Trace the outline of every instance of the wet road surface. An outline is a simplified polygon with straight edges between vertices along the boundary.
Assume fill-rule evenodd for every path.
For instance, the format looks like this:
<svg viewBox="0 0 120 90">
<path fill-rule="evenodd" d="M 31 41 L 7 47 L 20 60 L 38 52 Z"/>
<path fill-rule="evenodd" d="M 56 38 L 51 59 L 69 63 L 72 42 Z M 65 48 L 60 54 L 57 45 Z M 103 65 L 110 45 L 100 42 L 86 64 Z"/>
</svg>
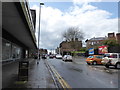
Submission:
<svg viewBox="0 0 120 90">
<path fill-rule="evenodd" d="M 74 60 L 76 61 L 74 62 L 65 62 L 61 60 L 63 59 L 47 59 L 47 60 L 57 71 L 66 82 L 73 88 L 118 88 L 118 70 L 113 68 L 108 69 L 106 68 L 102 65 L 94 65 L 96 66 L 91 65 L 87 65 L 85 61 L 85 58 L 78 58 Z"/>
</svg>

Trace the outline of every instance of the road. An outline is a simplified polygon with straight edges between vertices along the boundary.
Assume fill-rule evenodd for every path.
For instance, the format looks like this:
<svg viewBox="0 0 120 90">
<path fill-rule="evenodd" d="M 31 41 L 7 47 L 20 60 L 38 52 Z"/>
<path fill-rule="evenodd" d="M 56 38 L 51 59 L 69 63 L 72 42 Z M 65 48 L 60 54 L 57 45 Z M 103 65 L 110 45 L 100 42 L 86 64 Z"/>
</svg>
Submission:
<svg viewBox="0 0 120 90">
<path fill-rule="evenodd" d="M 30 60 L 30 61 L 29 78 L 28 82 L 25 85 L 25 87 L 30 88 L 41 88 L 46 87 L 53 88 L 54 86 L 53 80 L 52 79 L 47 69 L 50 69 L 48 68 L 47 68 L 45 63 L 48 63 L 50 67 L 51 67 L 55 68 L 53 69 L 57 77 L 57 78 L 54 79 L 60 79 L 57 81 L 62 81 L 67 83 L 66 86 L 69 87 L 69 86 L 72 88 L 117 88 L 118 86 L 118 70 L 111 67 L 110 69 L 106 69 L 104 66 L 100 65 L 94 65 L 96 66 L 91 65 L 87 65 L 85 61 L 85 58 L 74 58 L 74 62 L 65 62 L 61 60 L 63 59 L 51 59 L 47 58 L 49 59 L 41 60 L 40 60 L 38 65 L 36 62 L 36 60 Z M 13 63 L 5 65 L 4 64 L 2 68 L 3 72 L 3 79 L 2 77 L 3 83 L 2 81 L 3 87 L 14 87 L 14 84 L 12 83 L 16 82 L 18 71 L 18 67 L 19 63 L 17 62 L 13 62 Z M 20 86 L 21 88 L 21 85 Z M 24 88 L 24 85 L 23 86 Z"/>
<path fill-rule="evenodd" d="M 53 58 L 55 59 L 47 59 L 48 63 L 54 67 L 55 69 L 60 75 L 68 84 L 69 86 L 70 84 L 71 88 L 118 88 L 118 70 L 113 68 L 108 69 L 106 68 L 102 65 L 97 65 L 95 66 L 91 65 L 87 65 L 85 61 L 85 58 L 79 58 L 75 59 L 75 62 L 65 62 L 61 60 L 63 59 L 57 59 Z"/>
</svg>

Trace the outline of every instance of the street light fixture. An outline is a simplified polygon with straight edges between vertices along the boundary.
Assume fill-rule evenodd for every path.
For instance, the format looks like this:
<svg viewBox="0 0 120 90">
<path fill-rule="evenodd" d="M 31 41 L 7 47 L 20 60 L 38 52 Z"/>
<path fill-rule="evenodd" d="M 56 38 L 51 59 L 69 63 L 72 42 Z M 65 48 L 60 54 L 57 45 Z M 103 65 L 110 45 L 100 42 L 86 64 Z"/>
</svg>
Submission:
<svg viewBox="0 0 120 90">
<path fill-rule="evenodd" d="M 44 5 L 44 3 L 40 3 L 39 16 L 39 24 L 38 37 L 38 59 L 40 59 L 39 46 L 40 33 L 40 26 L 41 14 L 41 5 Z"/>
</svg>

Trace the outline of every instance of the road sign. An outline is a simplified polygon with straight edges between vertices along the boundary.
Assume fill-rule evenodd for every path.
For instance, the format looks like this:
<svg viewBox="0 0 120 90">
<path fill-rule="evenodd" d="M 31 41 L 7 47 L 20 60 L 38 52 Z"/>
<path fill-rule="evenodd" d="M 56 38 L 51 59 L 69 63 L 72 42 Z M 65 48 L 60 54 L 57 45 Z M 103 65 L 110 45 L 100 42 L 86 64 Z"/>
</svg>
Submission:
<svg viewBox="0 0 120 90">
<path fill-rule="evenodd" d="M 94 48 L 90 48 L 89 51 L 89 55 L 94 54 Z"/>
</svg>

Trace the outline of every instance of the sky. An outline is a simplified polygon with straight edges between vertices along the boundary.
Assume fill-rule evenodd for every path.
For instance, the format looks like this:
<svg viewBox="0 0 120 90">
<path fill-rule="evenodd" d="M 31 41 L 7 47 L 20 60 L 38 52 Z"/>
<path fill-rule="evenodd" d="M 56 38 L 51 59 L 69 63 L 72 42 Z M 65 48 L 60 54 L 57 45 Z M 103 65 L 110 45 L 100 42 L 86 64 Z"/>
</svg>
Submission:
<svg viewBox="0 0 120 90">
<path fill-rule="evenodd" d="M 41 6 L 41 10 L 40 31 L 40 48 L 49 49 L 56 49 L 59 45 L 64 39 L 62 36 L 62 35 L 68 28 L 72 26 L 75 27 L 79 27 L 79 28 L 84 34 L 83 46 L 85 46 L 85 40 L 88 39 L 95 37 L 103 37 L 107 36 L 107 33 L 115 32 L 116 34 L 118 31 L 118 3 L 116 2 L 89 2 L 86 0 L 86 2 L 80 2 L 76 0 L 71 1 L 73 2 L 46 2 L 45 1 L 44 6 Z M 31 9 L 35 9 L 36 11 L 36 31 L 35 36 L 36 34 L 36 39 L 38 39 L 39 18 L 39 2 L 30 2 L 29 4 Z"/>
</svg>

